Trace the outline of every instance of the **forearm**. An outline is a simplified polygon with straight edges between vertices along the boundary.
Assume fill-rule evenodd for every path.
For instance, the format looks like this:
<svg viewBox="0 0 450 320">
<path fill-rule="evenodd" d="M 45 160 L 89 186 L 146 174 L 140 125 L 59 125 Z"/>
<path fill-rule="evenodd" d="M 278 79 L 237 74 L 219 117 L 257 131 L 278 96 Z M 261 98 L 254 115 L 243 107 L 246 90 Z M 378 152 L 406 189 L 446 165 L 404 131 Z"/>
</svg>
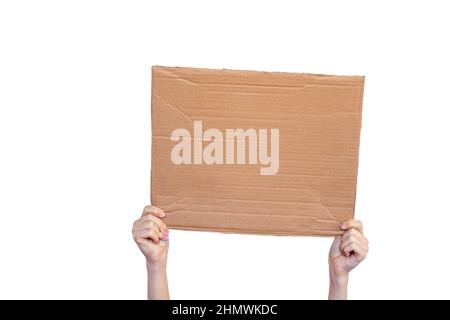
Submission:
<svg viewBox="0 0 450 320">
<path fill-rule="evenodd" d="M 169 294 L 167 277 L 166 270 L 166 261 L 162 261 L 157 263 L 151 263 L 147 262 L 148 286 L 148 300 L 165 300 L 169 299 Z"/>
<path fill-rule="evenodd" d="M 343 276 L 335 276 L 331 274 L 330 275 L 329 293 L 328 298 L 330 300 L 346 300 L 347 298 L 348 276 L 349 275 Z"/>
</svg>

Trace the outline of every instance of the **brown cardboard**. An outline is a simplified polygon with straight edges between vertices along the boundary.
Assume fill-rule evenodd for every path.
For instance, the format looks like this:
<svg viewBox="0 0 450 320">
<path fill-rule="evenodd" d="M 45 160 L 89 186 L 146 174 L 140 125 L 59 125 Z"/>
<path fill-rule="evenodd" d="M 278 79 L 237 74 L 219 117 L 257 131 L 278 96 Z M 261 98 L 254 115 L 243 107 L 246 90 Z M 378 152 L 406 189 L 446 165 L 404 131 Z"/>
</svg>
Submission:
<svg viewBox="0 0 450 320">
<path fill-rule="evenodd" d="M 172 228 L 178 229 L 280 235 L 307 235 L 328 236 L 341 234 L 340 223 L 353 217 L 355 202 L 364 77 L 358 76 L 341 76 L 289 73 L 159 67 L 155 65 L 152 69 L 152 155 L 151 200 L 153 205 L 160 207 L 166 212 L 165 222 Z M 170 139 L 175 129 L 184 128 L 190 131 L 195 141 L 193 121 L 202 121 L 203 132 L 210 128 L 215 128 L 225 133 L 227 128 L 238 129 L 279 129 L 279 164 L 277 174 L 261 175 L 262 164 L 248 164 L 250 155 L 246 155 L 246 164 L 174 164 L 170 155 L 177 142 Z M 210 143 L 197 138 L 197 146 L 205 147 Z M 250 137 L 245 146 L 250 153 Z M 224 133 L 223 150 L 226 142 L 233 140 L 227 139 Z M 190 161 L 195 162 L 192 146 Z M 186 155 L 187 151 L 174 154 Z"/>
</svg>

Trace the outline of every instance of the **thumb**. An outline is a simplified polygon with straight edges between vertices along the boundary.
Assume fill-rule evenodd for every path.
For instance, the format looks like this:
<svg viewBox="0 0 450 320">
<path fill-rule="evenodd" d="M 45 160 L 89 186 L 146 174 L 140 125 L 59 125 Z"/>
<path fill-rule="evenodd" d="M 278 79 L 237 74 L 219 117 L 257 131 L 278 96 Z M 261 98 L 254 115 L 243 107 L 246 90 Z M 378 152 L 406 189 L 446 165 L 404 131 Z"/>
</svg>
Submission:
<svg viewBox="0 0 450 320">
<path fill-rule="evenodd" d="M 341 255 L 340 248 L 341 241 L 341 237 L 335 237 L 333 242 L 330 248 L 330 252 L 329 253 L 330 257 L 337 257 Z"/>
</svg>

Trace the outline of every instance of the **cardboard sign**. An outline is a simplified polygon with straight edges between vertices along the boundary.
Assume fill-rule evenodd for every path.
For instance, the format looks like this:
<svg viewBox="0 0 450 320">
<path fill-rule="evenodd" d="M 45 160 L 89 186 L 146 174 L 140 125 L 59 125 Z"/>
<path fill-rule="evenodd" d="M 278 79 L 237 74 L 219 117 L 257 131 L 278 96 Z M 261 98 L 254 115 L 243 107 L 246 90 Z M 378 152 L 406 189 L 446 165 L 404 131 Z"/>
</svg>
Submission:
<svg viewBox="0 0 450 320">
<path fill-rule="evenodd" d="M 340 223 L 353 217 L 355 202 L 364 77 L 267 72 L 156 67 L 152 67 L 152 153 L 151 202 L 166 212 L 165 222 L 171 227 L 178 229 L 278 235 L 309 235 L 328 236 L 341 234 Z"/>
</svg>

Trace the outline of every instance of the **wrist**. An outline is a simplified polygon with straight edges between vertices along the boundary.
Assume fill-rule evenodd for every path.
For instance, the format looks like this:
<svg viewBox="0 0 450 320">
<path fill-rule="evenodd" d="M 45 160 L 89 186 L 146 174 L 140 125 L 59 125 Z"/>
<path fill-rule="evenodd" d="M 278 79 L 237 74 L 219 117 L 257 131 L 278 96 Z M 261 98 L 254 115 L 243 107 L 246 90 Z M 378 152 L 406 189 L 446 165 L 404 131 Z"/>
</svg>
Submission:
<svg viewBox="0 0 450 320">
<path fill-rule="evenodd" d="M 349 272 L 348 272 L 343 268 L 335 264 L 331 261 L 329 261 L 329 271 L 330 283 L 332 283 L 338 285 L 346 284 L 348 282 L 349 276 Z"/>
<path fill-rule="evenodd" d="M 147 260 L 146 263 L 147 269 L 149 273 L 166 273 L 167 259 L 165 258 L 155 261 Z"/>
<path fill-rule="evenodd" d="M 335 287 L 346 287 L 348 283 L 349 277 L 348 273 L 346 274 L 341 274 L 337 275 L 331 272 L 330 273 L 330 286 Z"/>
<path fill-rule="evenodd" d="M 333 274 L 330 270 L 330 276 L 329 293 L 328 298 L 331 300 L 343 300 L 347 299 L 348 278 L 349 280 L 348 274 L 337 275 Z"/>
</svg>

